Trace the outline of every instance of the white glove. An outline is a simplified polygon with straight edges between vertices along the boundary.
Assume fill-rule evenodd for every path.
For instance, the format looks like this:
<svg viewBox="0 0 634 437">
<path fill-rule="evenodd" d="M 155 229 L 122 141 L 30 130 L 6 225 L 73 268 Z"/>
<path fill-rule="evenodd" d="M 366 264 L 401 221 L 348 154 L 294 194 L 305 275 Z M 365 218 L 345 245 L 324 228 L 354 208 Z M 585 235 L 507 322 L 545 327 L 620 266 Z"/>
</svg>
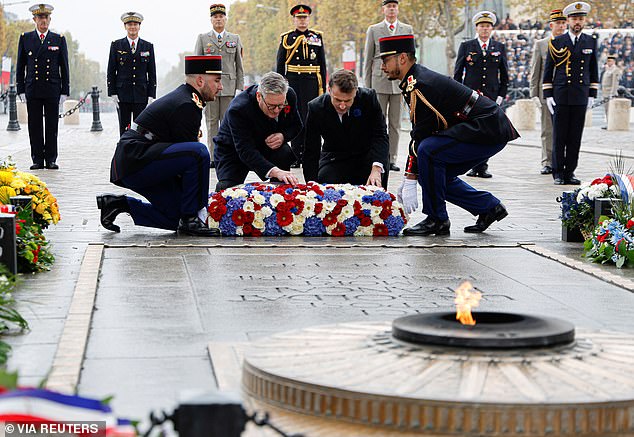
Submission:
<svg viewBox="0 0 634 437">
<path fill-rule="evenodd" d="M 22 102 L 26 102 L 26 98 L 25 93 L 22 93 L 18 95 L 19 100 Z"/>
<path fill-rule="evenodd" d="M 155 102 L 155 98 L 151 97 L 148 97 L 148 101 L 147 103 L 148 105 L 152 103 L 154 100 Z"/>
<path fill-rule="evenodd" d="M 532 100 L 537 108 L 537 109 L 541 109 L 542 108 L 542 104 L 540 98 L 537 96 L 536 96 L 532 98 Z"/>
<path fill-rule="evenodd" d="M 112 99 L 114 103 L 117 108 L 119 107 L 119 100 L 118 95 L 114 94 L 116 95 L 112 95 L 111 98 Z"/>
<path fill-rule="evenodd" d="M 503 101 L 503 97 L 502 96 L 498 96 L 495 101 L 498 106 L 500 106 Z"/>
<path fill-rule="evenodd" d="M 243 90 L 236 89 L 234 96 L 238 96 L 242 91 Z"/>
<path fill-rule="evenodd" d="M 588 97 L 587 109 L 591 109 L 594 103 L 594 97 Z"/>
<path fill-rule="evenodd" d="M 417 190 L 418 182 L 417 180 L 409 179 L 405 178 L 397 190 L 397 199 L 403 206 L 407 214 L 414 212 L 418 207 L 418 197 Z"/>
<path fill-rule="evenodd" d="M 554 114 L 554 109 L 556 105 L 556 104 L 553 97 L 547 97 L 546 100 L 547 106 L 549 111 L 553 116 Z"/>
<path fill-rule="evenodd" d="M 60 104 L 64 105 L 63 104 L 66 100 L 69 97 L 66 95 L 61 94 L 59 100 L 59 104 Z"/>
</svg>

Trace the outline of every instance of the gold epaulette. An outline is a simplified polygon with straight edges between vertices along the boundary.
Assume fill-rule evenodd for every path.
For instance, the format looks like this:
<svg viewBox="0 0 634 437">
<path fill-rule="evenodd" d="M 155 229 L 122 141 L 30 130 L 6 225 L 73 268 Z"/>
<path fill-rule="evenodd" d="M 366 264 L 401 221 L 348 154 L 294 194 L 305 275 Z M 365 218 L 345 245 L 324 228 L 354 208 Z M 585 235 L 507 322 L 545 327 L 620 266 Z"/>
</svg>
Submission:
<svg viewBox="0 0 634 437">
<path fill-rule="evenodd" d="M 285 32 L 284 32 L 280 34 L 280 38 L 281 38 L 291 33 L 294 30 L 290 30 Z"/>
<path fill-rule="evenodd" d="M 314 29 L 308 29 L 308 30 L 321 36 L 322 34 L 323 36 L 323 31 L 318 30 Z"/>
<path fill-rule="evenodd" d="M 555 60 L 555 67 L 557 67 L 564 63 L 568 61 L 571 55 L 569 48 L 563 47 L 560 49 L 555 48 L 552 42 L 553 40 L 551 39 L 548 44 L 549 52 L 554 62 Z"/>
</svg>

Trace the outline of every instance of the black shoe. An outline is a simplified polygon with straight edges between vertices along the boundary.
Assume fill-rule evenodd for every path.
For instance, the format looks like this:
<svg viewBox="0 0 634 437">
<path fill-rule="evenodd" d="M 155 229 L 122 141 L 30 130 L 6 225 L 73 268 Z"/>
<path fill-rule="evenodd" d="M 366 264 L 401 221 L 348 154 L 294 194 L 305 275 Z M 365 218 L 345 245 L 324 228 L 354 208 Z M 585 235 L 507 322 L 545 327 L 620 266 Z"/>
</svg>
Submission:
<svg viewBox="0 0 634 437">
<path fill-rule="evenodd" d="M 481 178 L 491 178 L 494 176 L 486 170 L 482 170 L 484 171 L 479 171 L 477 175 Z"/>
<path fill-rule="evenodd" d="M 540 174 L 545 175 L 552 174 L 552 167 L 548 165 L 546 165 L 541 169 Z"/>
<path fill-rule="evenodd" d="M 299 168 L 301 167 L 301 163 L 298 161 L 296 161 L 292 163 L 290 167 L 293 168 Z"/>
<path fill-rule="evenodd" d="M 506 209 L 502 203 L 500 203 L 493 208 L 493 209 L 486 213 L 479 215 L 475 225 L 468 226 L 464 228 L 464 232 L 471 233 L 480 233 L 485 231 L 493 222 L 503 220 L 508 214 Z"/>
<path fill-rule="evenodd" d="M 104 194 L 96 197 L 98 209 L 101 209 L 100 220 L 103 227 L 114 232 L 120 232 L 120 227 L 114 224 L 114 221 L 118 214 L 125 212 L 129 213 L 130 211 L 125 195 L 120 195 Z"/>
<path fill-rule="evenodd" d="M 394 163 L 390 163 L 389 166 L 389 170 L 394 171 L 400 171 L 400 167 L 399 167 Z"/>
<path fill-rule="evenodd" d="M 191 217 L 189 218 L 180 218 L 179 225 L 177 231 L 180 233 L 193 236 L 212 237 L 217 237 L 221 235 L 219 229 L 215 229 L 210 228 L 201 220 L 197 217 Z"/>
<path fill-rule="evenodd" d="M 471 169 L 467 174 L 466 172 L 466 176 L 473 177 L 478 177 L 478 173 L 475 169 Z"/>
<path fill-rule="evenodd" d="M 607 130 L 607 126 L 602 126 L 601 129 L 606 130 Z"/>
<path fill-rule="evenodd" d="M 45 168 L 43 164 L 34 163 L 34 164 L 30 166 L 30 170 L 36 170 L 43 169 Z"/>
<path fill-rule="evenodd" d="M 59 167 L 54 161 L 46 164 L 46 169 L 54 170 L 58 170 L 59 168 Z"/>
<path fill-rule="evenodd" d="M 564 179 L 560 178 L 554 178 L 554 185 L 565 185 L 565 183 Z"/>
<path fill-rule="evenodd" d="M 403 235 L 412 236 L 442 235 L 448 235 L 450 232 L 450 220 L 438 220 L 427 217 L 426 219 L 411 227 L 403 230 Z"/>
<path fill-rule="evenodd" d="M 564 182 L 565 180 L 565 184 L 572 185 L 580 185 L 581 183 L 581 181 L 577 178 L 573 175 L 569 176 L 570 177 L 565 177 Z"/>
</svg>

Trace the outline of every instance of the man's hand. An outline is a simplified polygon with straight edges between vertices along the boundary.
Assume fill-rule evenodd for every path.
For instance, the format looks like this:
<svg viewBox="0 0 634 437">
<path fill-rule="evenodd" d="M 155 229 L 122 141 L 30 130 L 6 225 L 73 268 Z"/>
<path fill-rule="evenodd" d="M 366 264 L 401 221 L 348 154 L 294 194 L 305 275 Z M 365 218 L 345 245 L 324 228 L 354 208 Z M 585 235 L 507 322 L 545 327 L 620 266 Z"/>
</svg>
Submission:
<svg viewBox="0 0 634 437">
<path fill-rule="evenodd" d="M 112 95 L 111 98 L 112 99 L 114 103 L 117 108 L 119 107 L 119 100 L 118 95 L 114 94 L 116 95 Z"/>
<path fill-rule="evenodd" d="M 373 186 L 382 187 L 381 180 L 381 168 L 377 166 L 373 166 L 370 174 L 367 180 L 366 185 L 371 185 Z"/>
<path fill-rule="evenodd" d="M 286 184 L 290 184 L 294 186 L 298 184 L 299 182 L 298 178 L 291 172 L 282 170 L 275 166 L 269 173 L 269 178 L 275 178 Z"/>
<path fill-rule="evenodd" d="M 147 103 L 148 105 L 152 103 L 154 100 L 155 102 L 155 98 L 151 97 L 148 97 L 148 101 Z"/>
<path fill-rule="evenodd" d="M 595 101 L 594 97 L 590 97 L 588 98 L 587 109 L 592 109 L 593 103 L 594 105 L 594 99 Z"/>
<path fill-rule="evenodd" d="M 537 96 L 536 96 L 532 98 L 532 100 L 536 107 L 541 110 L 542 106 L 542 104 L 540 98 Z"/>
<path fill-rule="evenodd" d="M 498 96 L 495 101 L 498 106 L 500 106 L 503 101 L 503 97 L 502 96 Z"/>
<path fill-rule="evenodd" d="M 69 97 L 66 95 L 61 94 L 59 100 L 59 104 L 60 104 L 64 105 L 63 104 L 66 100 Z"/>
<path fill-rule="evenodd" d="M 397 200 L 404 206 L 405 212 L 409 214 L 415 211 L 418 207 L 418 200 L 417 189 L 418 181 L 414 179 L 409 179 L 405 178 L 402 182 L 397 191 Z"/>
<path fill-rule="evenodd" d="M 547 106 L 549 111 L 553 116 L 554 114 L 554 109 L 556 105 L 556 104 L 553 97 L 547 97 L 546 100 Z"/>
<path fill-rule="evenodd" d="M 266 145 L 270 148 L 270 149 L 275 150 L 282 146 L 283 143 L 284 145 L 284 139 L 283 134 L 279 133 L 275 133 L 268 136 L 265 140 Z"/>
<path fill-rule="evenodd" d="M 26 102 L 26 98 L 25 93 L 22 93 L 18 95 L 19 100 L 22 102 Z"/>
</svg>

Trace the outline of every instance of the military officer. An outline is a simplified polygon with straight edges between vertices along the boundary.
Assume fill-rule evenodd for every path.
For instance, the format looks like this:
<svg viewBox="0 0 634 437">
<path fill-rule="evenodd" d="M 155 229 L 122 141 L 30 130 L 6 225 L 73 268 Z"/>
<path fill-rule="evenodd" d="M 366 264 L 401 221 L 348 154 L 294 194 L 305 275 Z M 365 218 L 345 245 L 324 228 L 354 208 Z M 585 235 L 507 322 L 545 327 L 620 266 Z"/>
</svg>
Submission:
<svg viewBox="0 0 634 437">
<path fill-rule="evenodd" d="M 185 61 L 186 83 L 159 99 L 144 110 L 124 133 L 117 145 L 111 165 L 111 183 L 130 189 L 142 195 L 149 203 L 130 196 L 106 194 L 97 196 L 97 205 L 100 210 L 100 223 L 108 230 L 119 232 L 121 228 L 113 222 L 119 214 L 125 212 L 130 214 L 136 225 L 177 231 L 184 234 L 198 236 L 217 236 L 219 232 L 206 226 L 210 159 L 207 146 L 198 142 L 203 109 L 206 101 L 212 101 L 221 89 L 222 58 L 218 56 L 186 56 Z"/>
<path fill-rule="evenodd" d="M 487 11 L 481 11 L 474 15 L 472 21 L 476 28 L 477 38 L 462 42 L 460 46 L 455 65 L 454 74 L 454 79 L 472 89 L 477 91 L 500 105 L 505 98 L 508 86 L 508 70 L 505 47 L 502 43 L 492 40 L 490 36 L 497 19 L 494 13 Z M 488 178 L 493 177 L 488 171 L 488 164 L 486 160 L 476 165 L 466 176 Z"/>
<path fill-rule="evenodd" d="M 64 36 L 49 30 L 53 6 L 46 4 L 37 4 L 30 7 L 36 27 L 34 31 L 22 33 L 19 39 L 16 72 L 17 93 L 22 100 L 26 99 L 31 156 L 33 164 L 29 169 L 58 169 L 57 159 L 58 155 L 57 137 L 58 133 L 59 106 L 69 94 L 69 70 L 67 46 Z M 43 123 L 43 115 L 45 119 L 45 129 Z"/>
<path fill-rule="evenodd" d="M 128 36 L 111 43 L 107 72 L 108 95 L 113 99 L 118 108 L 120 134 L 122 135 L 131 123 L 156 96 L 156 89 L 157 85 L 155 59 L 153 44 L 139 38 L 139 30 L 144 17 L 139 12 L 125 12 L 121 17 Z"/>
<path fill-rule="evenodd" d="M 618 66 L 616 65 L 617 57 L 615 54 L 610 54 L 607 58 L 604 71 L 601 80 L 601 87 L 602 97 L 604 98 L 616 95 L 622 73 Z M 607 120 L 609 111 L 610 101 L 609 101 L 604 104 L 605 115 Z"/>
<path fill-rule="evenodd" d="M 568 32 L 553 39 L 549 44 L 549 55 L 546 59 L 543 80 L 543 92 L 549 110 L 553 115 L 553 172 L 554 184 L 559 185 L 569 184 L 578 186 L 581 182 L 573 175 L 578 163 L 579 152 L 587 108 L 591 108 L 598 91 L 597 43 L 595 38 L 582 33 L 590 5 L 584 2 L 574 2 L 562 10 L 568 21 Z"/>
<path fill-rule="evenodd" d="M 381 22 L 367 27 L 364 55 L 365 62 L 363 71 L 365 86 L 376 91 L 383 113 L 388 117 L 389 152 L 390 170 L 401 171 L 396 162 L 398 155 L 398 146 L 400 134 L 401 114 L 401 94 L 396 82 L 388 80 L 381 70 L 381 60 L 379 56 L 379 38 L 392 35 L 413 34 L 413 27 L 398 20 L 399 4 L 398 0 L 382 0 L 382 10 L 385 19 Z"/>
<path fill-rule="evenodd" d="M 298 4 L 290 10 L 296 29 L 282 34 L 277 54 L 277 72 L 286 77 L 291 87 L 297 96 L 301 120 L 305 124 L 307 114 L 308 102 L 324 93 L 326 89 L 326 66 L 325 53 L 322 33 L 316 30 L 309 29 L 309 18 L 313 10 L 307 5 Z M 292 167 L 298 167 L 302 160 L 305 133 L 301 132 L 292 142 L 292 148 L 297 158 L 297 162 Z"/>
<path fill-rule="evenodd" d="M 552 174 L 552 116 L 547 107 L 543 97 L 542 86 L 543 72 L 546 59 L 548 55 L 548 44 L 554 38 L 564 33 L 567 27 L 566 19 L 561 9 L 555 9 L 550 12 L 549 26 L 551 31 L 551 35 L 542 39 L 536 40 L 533 50 L 533 55 L 531 59 L 530 86 L 530 95 L 538 108 L 541 112 L 541 131 L 542 153 L 541 161 L 542 165 L 541 174 L 545 175 Z"/>
<path fill-rule="evenodd" d="M 222 65 L 223 69 L 223 88 L 215 100 L 206 104 L 205 115 L 207 126 L 209 151 L 213 159 L 214 149 L 213 137 L 218 134 L 219 126 L 230 103 L 234 96 L 244 88 L 244 76 L 242 60 L 243 52 L 242 43 L 238 34 L 231 33 L 225 30 L 227 19 L 226 7 L 222 4 L 211 4 L 210 11 L 212 28 L 210 32 L 199 35 L 196 42 L 195 55 L 220 55 L 223 59 Z M 210 166 L 214 167 L 213 160 Z"/>
<path fill-rule="evenodd" d="M 508 215 L 507 211 L 497 198 L 487 192 L 475 189 L 457 177 L 476 164 L 494 155 L 503 149 L 507 142 L 520 136 L 501 109 L 491 100 L 450 78 L 432 71 L 416 63 L 414 38 L 413 34 L 380 38 L 380 55 L 383 61 L 382 69 L 390 80 L 400 80 L 399 86 L 410 109 L 410 117 L 412 124 L 410 151 L 405 171 L 405 178 L 396 193 L 408 213 L 418 209 L 417 184 L 422 185 L 423 211 L 428 217 L 413 227 L 404 230 L 404 235 L 445 235 L 450 233 L 450 223 L 446 208 L 446 200 L 478 216 L 476 224 L 465 227 L 464 232 L 479 233 L 484 231 L 495 221 L 499 221 Z"/>
</svg>

